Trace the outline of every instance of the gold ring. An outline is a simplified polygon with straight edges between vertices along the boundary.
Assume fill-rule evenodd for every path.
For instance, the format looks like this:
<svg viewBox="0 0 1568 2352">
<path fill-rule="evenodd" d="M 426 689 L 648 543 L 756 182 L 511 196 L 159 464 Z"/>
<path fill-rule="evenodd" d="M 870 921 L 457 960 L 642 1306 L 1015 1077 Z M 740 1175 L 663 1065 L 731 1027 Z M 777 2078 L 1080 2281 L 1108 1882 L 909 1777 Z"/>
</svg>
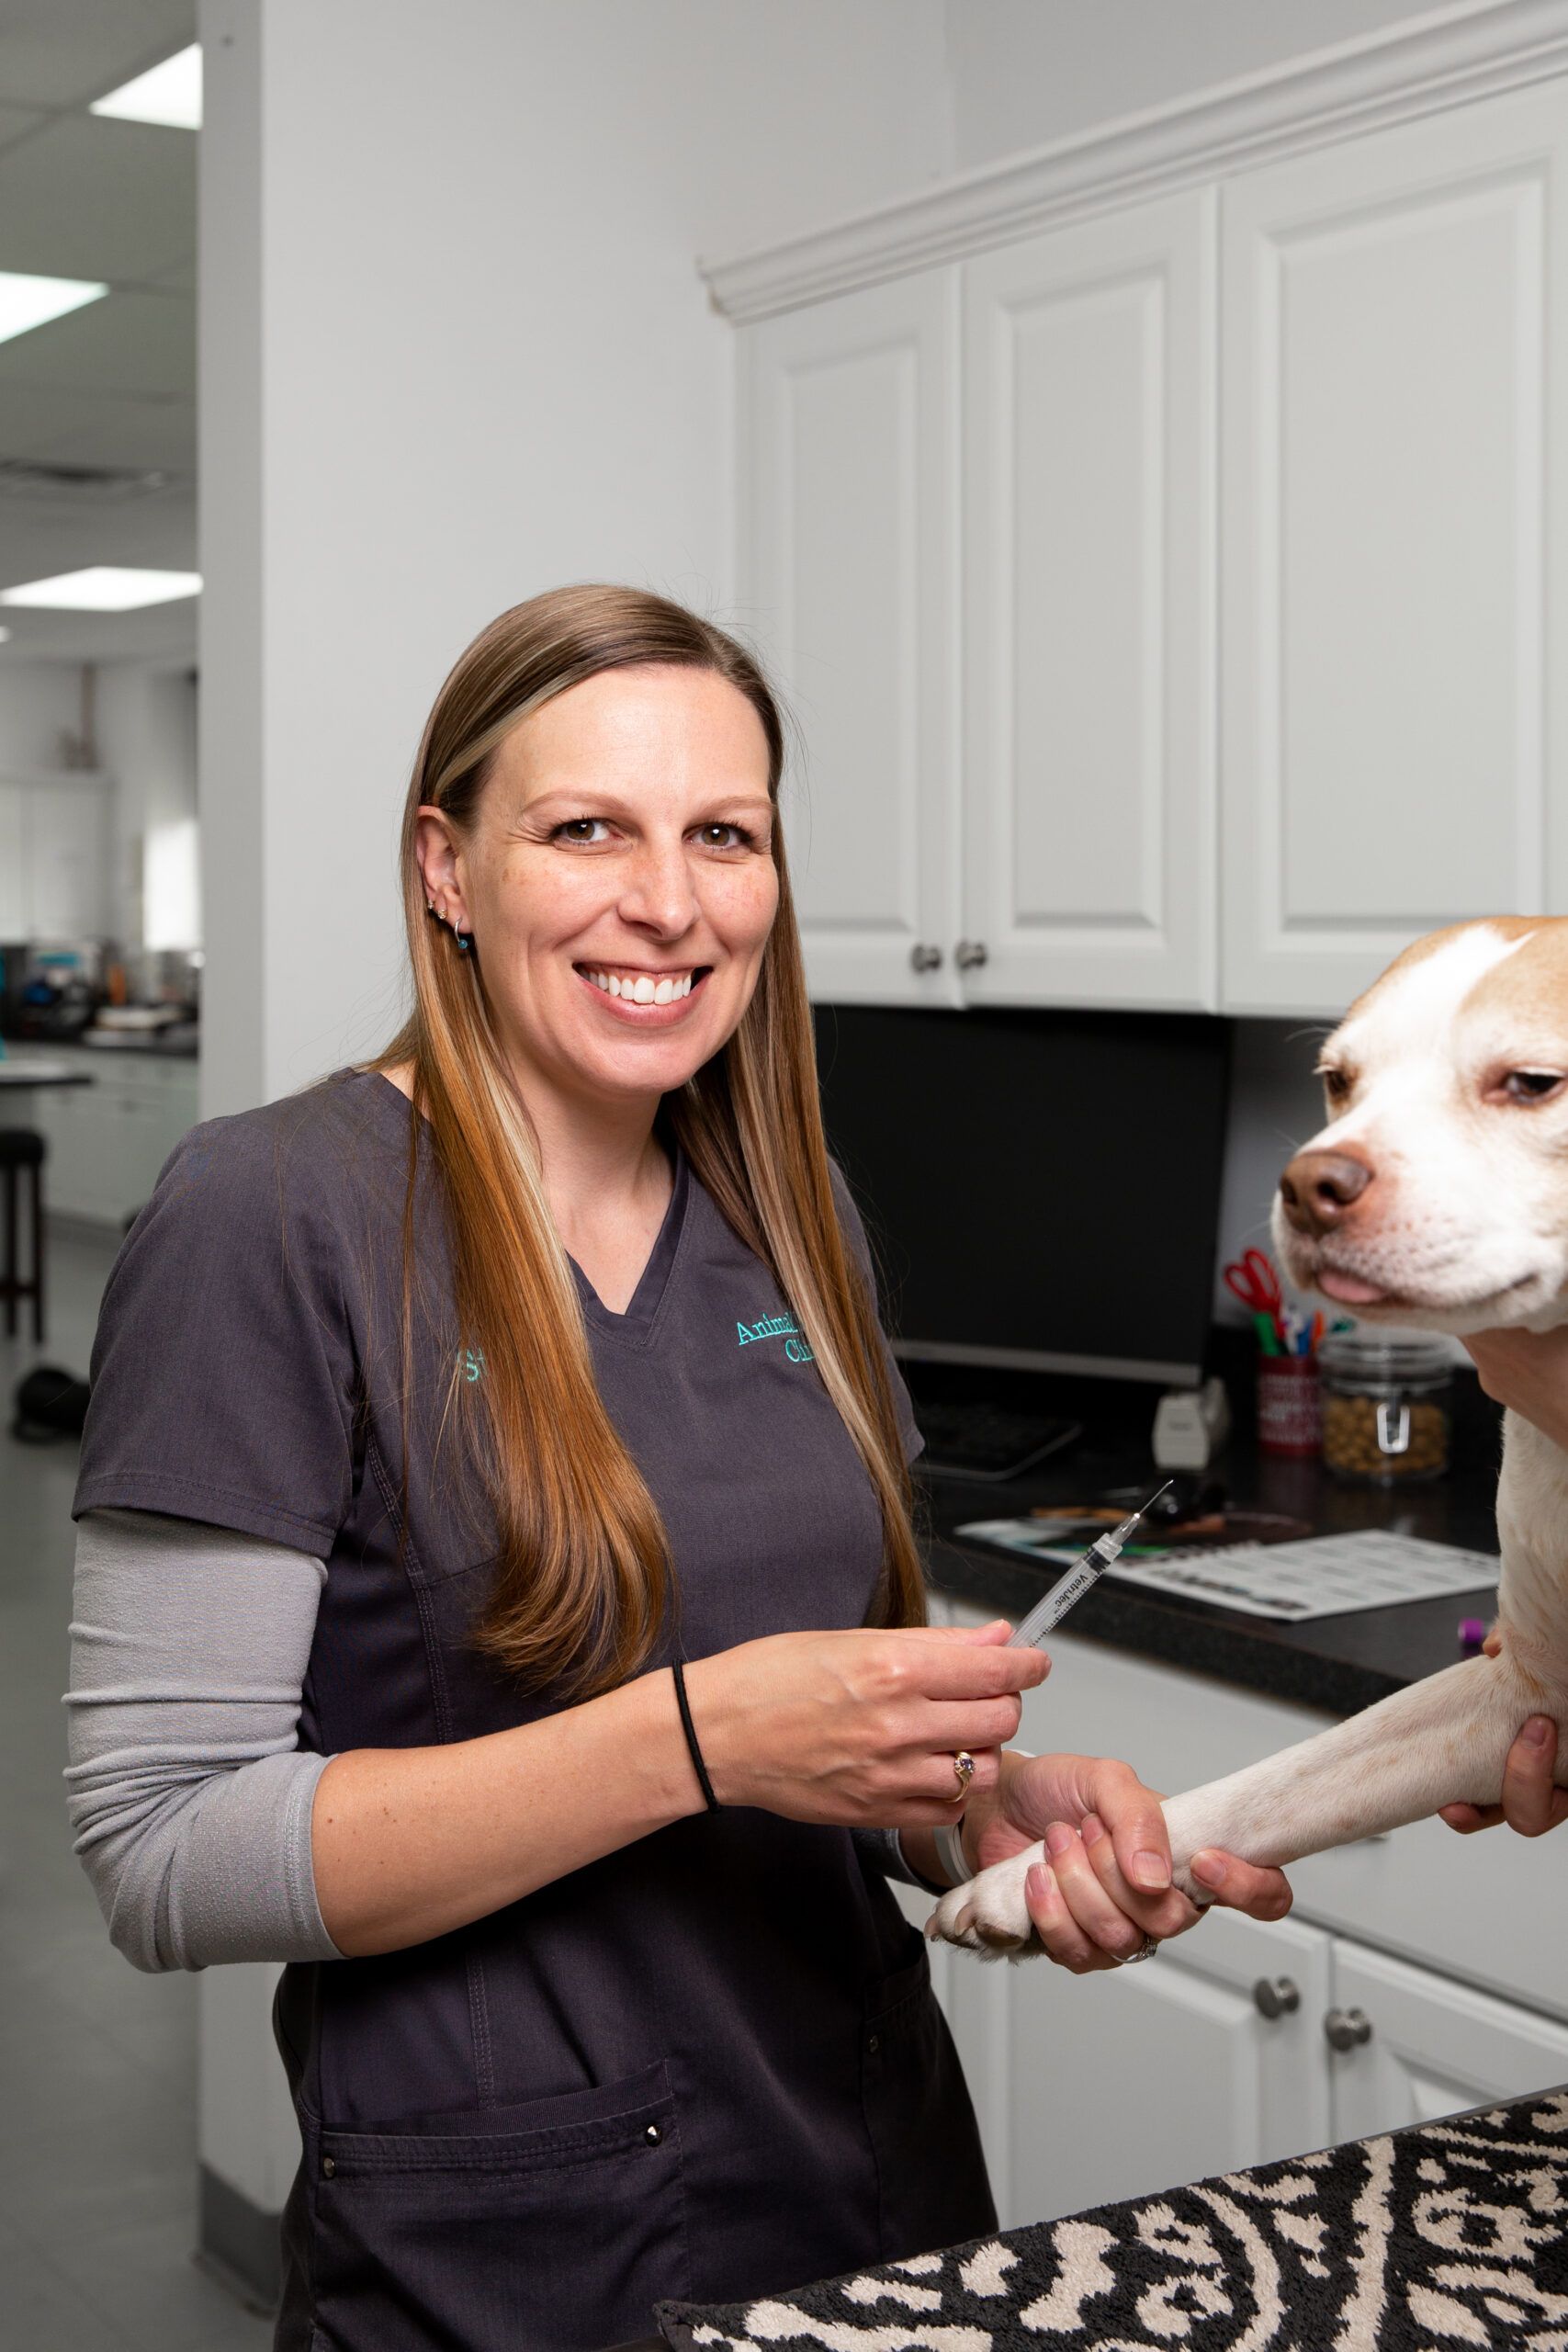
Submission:
<svg viewBox="0 0 1568 2352">
<path fill-rule="evenodd" d="M 967 1750 L 960 1750 L 953 1755 L 953 1760 L 958 1786 L 953 1802 L 960 1802 L 965 1797 L 976 1769 L 975 1759 Z"/>
</svg>

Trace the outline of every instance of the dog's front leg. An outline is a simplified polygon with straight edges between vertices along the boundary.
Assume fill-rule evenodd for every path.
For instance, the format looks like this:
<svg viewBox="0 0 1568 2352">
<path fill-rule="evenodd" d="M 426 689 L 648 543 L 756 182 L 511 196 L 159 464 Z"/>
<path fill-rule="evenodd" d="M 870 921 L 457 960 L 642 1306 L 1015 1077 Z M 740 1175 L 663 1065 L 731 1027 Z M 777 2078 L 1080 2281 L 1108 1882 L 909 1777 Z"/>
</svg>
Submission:
<svg viewBox="0 0 1568 2352">
<path fill-rule="evenodd" d="M 1568 1721 L 1568 1693 L 1552 1700 L 1507 1657 L 1471 1659 L 1424 1679 L 1303 1743 L 1163 1804 L 1178 1887 L 1201 1904 L 1209 1898 L 1190 1876 L 1190 1858 L 1204 1848 L 1218 1848 L 1253 1864 L 1277 1866 L 1425 1817 L 1450 1802 L 1493 1804 L 1500 1798 L 1506 1751 L 1527 1716 L 1544 1712 Z M 1044 1851 L 1038 1843 L 942 1896 L 928 1926 L 927 1934 L 993 1956 L 1021 1951 L 1033 1938 L 1022 1888 L 1026 1871 Z M 1568 1786 L 1568 1742 L 1564 1742 L 1557 1778 Z"/>
</svg>

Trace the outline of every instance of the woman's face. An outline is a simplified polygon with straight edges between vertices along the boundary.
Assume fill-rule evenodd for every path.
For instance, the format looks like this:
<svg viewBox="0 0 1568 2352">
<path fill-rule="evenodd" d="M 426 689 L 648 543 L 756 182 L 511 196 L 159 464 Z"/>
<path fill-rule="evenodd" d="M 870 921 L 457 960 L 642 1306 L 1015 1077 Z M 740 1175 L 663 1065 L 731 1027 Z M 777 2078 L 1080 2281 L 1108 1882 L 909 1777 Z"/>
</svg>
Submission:
<svg viewBox="0 0 1568 2352">
<path fill-rule="evenodd" d="M 716 673 L 649 663 L 603 673 L 558 695 L 519 722 L 497 751 L 468 835 L 460 841 L 437 811 L 421 811 L 418 840 L 427 894 L 442 915 L 471 933 L 500 1038 L 523 1082 L 530 1076 L 568 1092 L 653 1098 L 682 1085 L 733 1034 L 751 997 L 777 902 L 766 736 L 750 701 Z"/>
</svg>

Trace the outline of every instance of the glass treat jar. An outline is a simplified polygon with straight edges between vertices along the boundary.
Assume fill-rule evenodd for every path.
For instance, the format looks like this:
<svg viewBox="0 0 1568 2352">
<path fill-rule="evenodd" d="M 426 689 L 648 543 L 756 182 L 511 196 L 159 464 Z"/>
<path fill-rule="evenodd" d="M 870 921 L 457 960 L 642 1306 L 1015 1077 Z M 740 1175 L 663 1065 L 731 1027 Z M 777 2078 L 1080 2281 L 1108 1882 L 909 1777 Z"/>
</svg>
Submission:
<svg viewBox="0 0 1568 2352">
<path fill-rule="evenodd" d="M 1320 1348 L 1324 1462 L 1336 1477 L 1350 1483 L 1393 1485 L 1435 1478 L 1448 1468 L 1451 1419 L 1452 1363 L 1445 1342 L 1418 1335 L 1387 1334 L 1368 1329 L 1329 1338 Z"/>
</svg>

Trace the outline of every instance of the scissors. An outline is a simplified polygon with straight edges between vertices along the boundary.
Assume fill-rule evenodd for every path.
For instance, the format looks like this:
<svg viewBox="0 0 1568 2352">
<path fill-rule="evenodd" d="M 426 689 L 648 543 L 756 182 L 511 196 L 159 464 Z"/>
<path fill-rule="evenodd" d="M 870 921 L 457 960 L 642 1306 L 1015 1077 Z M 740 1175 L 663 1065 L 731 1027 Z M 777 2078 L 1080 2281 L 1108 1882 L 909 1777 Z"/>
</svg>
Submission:
<svg viewBox="0 0 1568 2352">
<path fill-rule="evenodd" d="M 1254 1247 L 1245 1250 L 1240 1261 L 1226 1265 L 1224 1271 L 1224 1284 L 1252 1315 L 1264 1314 L 1278 1325 L 1283 1295 L 1278 1275 L 1267 1255 Z"/>
</svg>

